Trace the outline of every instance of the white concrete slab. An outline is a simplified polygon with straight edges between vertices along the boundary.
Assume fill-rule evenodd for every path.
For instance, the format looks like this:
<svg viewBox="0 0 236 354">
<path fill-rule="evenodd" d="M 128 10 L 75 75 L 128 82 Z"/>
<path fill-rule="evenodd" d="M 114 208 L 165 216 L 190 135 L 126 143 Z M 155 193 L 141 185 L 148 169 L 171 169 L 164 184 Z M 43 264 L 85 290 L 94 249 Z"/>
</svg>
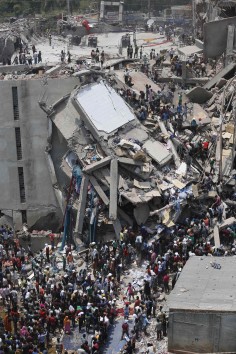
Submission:
<svg viewBox="0 0 236 354">
<path fill-rule="evenodd" d="M 165 146 L 158 141 L 150 140 L 149 140 L 143 145 L 143 149 L 147 152 L 149 156 L 161 166 L 163 166 L 169 162 L 172 158 L 172 153 L 169 152 Z"/>
<path fill-rule="evenodd" d="M 181 55 L 183 55 L 187 57 L 195 54 L 199 54 L 203 52 L 203 49 L 202 49 L 195 45 L 193 45 L 191 46 L 180 47 L 179 46 L 178 51 Z"/>
<path fill-rule="evenodd" d="M 126 124 L 135 119 L 135 116 L 126 103 L 116 91 L 102 82 L 93 85 L 87 86 L 82 87 L 78 92 L 75 97 L 76 100 L 82 109 L 83 109 L 90 121 L 98 131 L 102 131 L 108 134 L 111 133 Z"/>
</svg>

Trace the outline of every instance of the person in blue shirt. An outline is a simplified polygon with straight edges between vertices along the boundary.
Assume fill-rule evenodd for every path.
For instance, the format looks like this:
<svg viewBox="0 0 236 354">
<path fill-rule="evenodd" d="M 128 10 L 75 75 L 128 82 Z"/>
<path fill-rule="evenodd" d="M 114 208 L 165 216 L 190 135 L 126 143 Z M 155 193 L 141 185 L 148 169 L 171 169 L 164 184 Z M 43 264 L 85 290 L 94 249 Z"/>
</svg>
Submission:
<svg viewBox="0 0 236 354">
<path fill-rule="evenodd" d="M 178 104 L 177 109 L 177 113 L 180 114 L 182 113 L 182 105 L 180 104 Z"/>
</svg>

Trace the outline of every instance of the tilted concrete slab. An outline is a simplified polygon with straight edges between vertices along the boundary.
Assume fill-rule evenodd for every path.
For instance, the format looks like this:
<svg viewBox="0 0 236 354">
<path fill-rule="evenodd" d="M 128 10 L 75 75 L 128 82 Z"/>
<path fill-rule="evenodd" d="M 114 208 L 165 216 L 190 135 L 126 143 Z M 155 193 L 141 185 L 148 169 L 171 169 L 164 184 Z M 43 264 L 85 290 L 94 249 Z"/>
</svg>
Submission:
<svg viewBox="0 0 236 354">
<path fill-rule="evenodd" d="M 77 130 L 80 122 L 80 118 L 78 113 L 71 101 L 71 99 L 66 99 L 68 100 L 63 101 L 58 105 L 57 106 L 56 111 L 51 118 L 53 122 L 64 137 L 67 140 L 71 138 L 76 130 Z"/>
<path fill-rule="evenodd" d="M 199 125 L 204 124 L 211 123 L 211 119 L 209 118 L 208 114 L 199 104 L 195 103 L 193 105 L 193 116 L 196 120 Z"/>
<path fill-rule="evenodd" d="M 144 163 L 140 162 L 141 161 L 136 161 L 130 158 L 120 157 L 118 159 L 119 163 L 128 164 L 128 165 L 137 166 L 144 166 Z"/>
<path fill-rule="evenodd" d="M 193 45 L 191 46 L 179 47 L 178 50 L 179 54 L 182 55 L 186 56 L 187 57 L 195 54 L 199 54 L 203 52 L 203 49 L 198 47 L 199 46 Z"/>
<path fill-rule="evenodd" d="M 209 90 L 215 86 L 219 81 L 220 79 L 225 77 L 227 75 L 232 71 L 232 76 L 233 76 L 236 64 L 235 63 L 231 63 L 222 70 L 210 80 L 203 86 L 203 88 Z"/>
<path fill-rule="evenodd" d="M 202 87 L 197 86 L 192 89 L 186 94 L 189 99 L 194 103 L 202 104 L 206 102 L 213 97 L 213 93 L 207 90 Z"/>
<path fill-rule="evenodd" d="M 135 121 L 136 118 L 133 112 L 122 98 L 112 87 L 107 85 L 105 82 L 101 81 L 101 82 L 83 86 L 76 93 L 74 98 L 77 105 L 83 115 L 82 119 L 85 120 L 85 124 L 89 126 L 93 135 L 108 135 L 115 132 L 118 129 L 130 122 Z"/>
<path fill-rule="evenodd" d="M 112 158 L 113 157 L 108 156 L 103 159 L 85 167 L 84 166 L 83 172 L 87 173 L 91 173 L 98 169 L 99 169 L 107 165 L 111 162 Z"/>
<path fill-rule="evenodd" d="M 143 148 L 153 160 L 157 162 L 161 167 L 170 162 L 173 156 L 172 157 L 172 153 L 169 152 L 165 146 L 158 141 L 152 140 L 148 140 L 143 146 Z"/>
<path fill-rule="evenodd" d="M 109 200 L 105 193 L 97 181 L 97 180 L 94 176 L 90 176 L 89 178 L 91 183 L 99 196 L 101 198 L 105 205 L 109 205 Z"/>
<path fill-rule="evenodd" d="M 147 84 L 151 86 L 152 90 L 156 92 L 161 91 L 161 89 L 159 85 L 157 85 L 143 73 L 142 72 L 130 71 L 130 75 L 132 79 L 132 83 L 134 84 L 132 88 L 134 90 L 138 93 L 141 91 L 145 91 L 145 85 Z M 119 80 L 124 83 L 124 71 L 115 71 L 115 73 Z"/>
</svg>

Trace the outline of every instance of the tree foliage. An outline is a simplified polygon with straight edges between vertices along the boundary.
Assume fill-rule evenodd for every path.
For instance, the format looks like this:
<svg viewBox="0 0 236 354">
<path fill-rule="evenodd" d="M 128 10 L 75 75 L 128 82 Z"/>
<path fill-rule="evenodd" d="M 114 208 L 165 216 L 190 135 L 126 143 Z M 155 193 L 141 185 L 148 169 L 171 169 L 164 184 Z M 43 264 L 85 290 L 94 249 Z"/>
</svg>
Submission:
<svg viewBox="0 0 236 354">
<path fill-rule="evenodd" d="M 24 15 L 37 14 L 41 13 L 45 14 L 52 12 L 60 12 L 67 9 L 67 0 L 0 0 L 0 12 L 2 16 Z M 78 0 L 70 0 L 71 9 L 75 10 L 79 9 L 79 5 L 80 1 Z"/>
<path fill-rule="evenodd" d="M 58 13 L 67 9 L 67 0 L 0 0 L 0 12 L 1 16 L 9 16 L 30 15 L 42 13 L 45 14 L 52 12 L 56 13 L 58 10 Z M 160 10 L 166 7 L 174 5 L 179 5 L 191 3 L 191 0 L 124 0 L 125 6 L 125 10 L 132 11 L 140 11 L 147 12 L 149 1 L 151 10 Z M 70 8 L 74 11 L 80 10 L 83 11 L 90 8 L 92 2 L 101 2 L 98 0 L 70 0 Z"/>
</svg>

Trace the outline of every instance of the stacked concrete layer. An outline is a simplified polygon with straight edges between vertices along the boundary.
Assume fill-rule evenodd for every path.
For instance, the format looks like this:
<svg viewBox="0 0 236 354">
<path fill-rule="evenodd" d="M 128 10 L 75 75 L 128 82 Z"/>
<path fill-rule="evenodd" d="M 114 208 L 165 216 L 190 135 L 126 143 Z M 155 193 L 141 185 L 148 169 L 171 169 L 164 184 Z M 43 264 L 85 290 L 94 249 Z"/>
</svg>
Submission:
<svg viewBox="0 0 236 354">
<path fill-rule="evenodd" d="M 48 84 L 45 88 L 39 80 L 15 81 L 2 81 L 0 88 L 1 118 L 0 141 L 0 157 L 1 161 L 0 172 L 1 177 L 0 182 L 1 197 L 0 204 L 0 210 L 12 210 L 16 227 L 20 227 L 22 221 L 21 214 L 21 210 L 27 210 L 27 221 L 29 226 L 33 225 L 42 218 L 50 214 L 50 220 L 45 219 L 38 226 L 42 228 L 58 225 L 58 218 L 61 217 L 61 212 L 57 202 L 55 196 L 44 151 L 48 143 L 48 121 L 46 115 L 39 107 L 38 102 L 46 90 L 45 98 L 49 105 L 72 90 L 78 81 L 75 77 L 63 80 L 60 79 L 48 80 Z M 23 167 L 24 173 L 24 180 L 26 196 L 26 202 L 21 204 L 20 197 L 18 174 L 18 167 Z M 19 120 L 14 120 L 13 111 L 12 87 L 17 87 L 18 93 L 19 115 Z M 17 161 L 15 128 L 20 127 L 22 151 L 22 159 Z"/>
<path fill-rule="evenodd" d="M 235 351 L 236 343 L 236 338 L 234 334 L 236 323 L 236 297 L 235 293 L 236 285 L 234 270 L 236 263 L 236 259 L 231 257 L 227 258 L 199 257 L 191 257 L 181 273 L 174 289 L 168 298 L 169 316 L 168 348 L 170 352 L 177 353 L 181 351 L 204 353 L 215 352 L 231 352 Z M 212 267 L 213 262 L 221 265 L 220 269 Z"/>
</svg>

